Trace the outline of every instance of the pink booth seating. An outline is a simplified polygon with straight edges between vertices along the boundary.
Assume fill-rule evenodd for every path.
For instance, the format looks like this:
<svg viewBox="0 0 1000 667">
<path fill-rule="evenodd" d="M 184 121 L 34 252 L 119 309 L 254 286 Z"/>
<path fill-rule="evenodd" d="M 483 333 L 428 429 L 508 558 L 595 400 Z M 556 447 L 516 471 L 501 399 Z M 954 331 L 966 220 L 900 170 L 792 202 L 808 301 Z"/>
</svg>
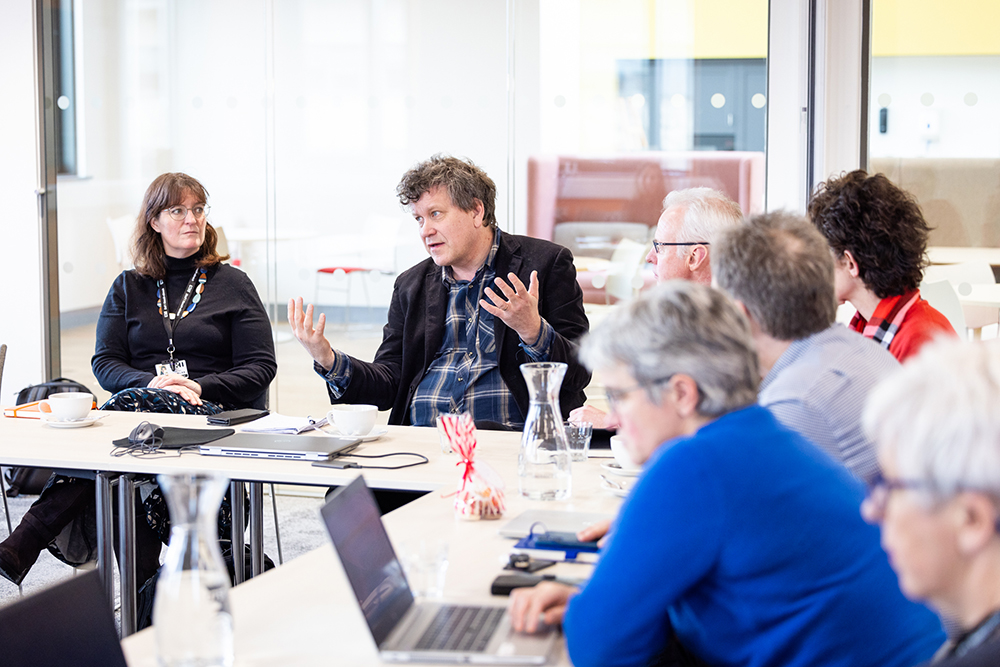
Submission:
<svg viewBox="0 0 1000 667">
<path fill-rule="evenodd" d="M 664 198 L 670 191 L 694 187 L 709 187 L 723 191 L 740 204 L 746 215 L 762 212 L 764 197 L 764 154 L 759 152 L 693 152 L 648 152 L 592 157 L 562 156 L 535 156 L 528 160 L 528 235 L 554 241 L 570 248 L 575 255 L 610 259 L 621 238 L 628 238 L 641 243 L 648 243 L 660 215 Z M 586 303 L 603 303 L 614 300 L 606 297 L 604 289 L 593 287 L 594 272 L 581 270 L 578 274 Z"/>
</svg>

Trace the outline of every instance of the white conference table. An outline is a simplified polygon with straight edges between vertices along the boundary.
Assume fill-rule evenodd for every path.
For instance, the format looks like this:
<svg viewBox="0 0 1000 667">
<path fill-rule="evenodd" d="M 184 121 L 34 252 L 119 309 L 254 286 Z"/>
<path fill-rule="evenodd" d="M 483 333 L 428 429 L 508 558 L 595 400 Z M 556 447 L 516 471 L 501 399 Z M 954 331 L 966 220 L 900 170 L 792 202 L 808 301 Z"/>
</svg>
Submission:
<svg viewBox="0 0 1000 667">
<path fill-rule="evenodd" d="M 239 667 L 272 665 L 303 666 L 338 664 L 359 666 L 383 664 L 332 546 L 326 545 L 232 589 L 230 598 L 234 621 L 235 664 Z M 518 433 L 480 433 L 477 459 L 489 462 L 506 482 L 507 513 L 499 521 L 468 521 L 455 518 L 450 494 L 459 478 L 457 469 L 441 468 L 444 484 L 437 490 L 383 517 L 391 539 L 396 546 L 430 535 L 450 543 L 444 597 L 458 602 L 506 604 L 506 598 L 489 595 L 491 580 L 500 573 L 514 541 L 499 536 L 498 529 L 505 521 L 528 509 L 559 510 L 616 514 L 622 500 L 600 487 L 600 458 L 573 464 L 573 496 L 567 501 L 533 501 L 518 496 L 516 466 Z M 122 643 L 130 667 L 155 667 L 155 627 L 127 637 Z M 391 433 L 396 445 L 420 446 L 428 429 L 396 429 Z M 592 566 L 576 564 L 560 564 L 543 572 L 585 579 Z M 551 661 L 555 665 L 570 665 L 563 641 Z M 372 485 L 378 476 L 375 471 L 361 471 Z M 454 456 L 438 458 L 437 465 L 454 460 Z M 352 479 L 359 471 L 344 471 Z"/>
<path fill-rule="evenodd" d="M 188 452 L 179 455 L 153 458 L 111 455 L 112 440 L 124 437 L 141 421 L 148 420 L 160 425 L 193 428 L 211 428 L 202 416 L 115 412 L 106 412 L 102 420 L 89 427 L 77 429 L 56 429 L 32 419 L 0 418 L 0 461 L 3 465 L 44 467 L 99 472 L 96 486 L 99 530 L 98 561 L 106 588 L 113 599 L 111 535 L 111 477 L 117 474 L 155 474 L 182 471 L 214 472 L 241 481 L 327 486 L 343 484 L 353 479 L 359 471 L 314 467 L 309 462 L 204 456 Z M 365 470 L 366 481 L 371 488 L 413 491 L 453 490 L 459 478 L 456 455 L 441 453 L 436 429 L 390 426 L 387 435 L 356 450 L 358 454 L 381 454 L 403 451 L 414 451 L 428 456 L 429 464 L 396 470 Z M 512 432 L 480 432 L 477 454 L 494 466 L 508 485 L 509 515 L 528 501 L 516 497 L 516 463 L 520 434 Z M 576 486 L 573 500 L 563 503 L 540 502 L 538 506 L 548 508 L 562 507 L 584 511 L 593 505 L 610 514 L 615 512 L 620 500 L 599 489 L 599 461 L 593 460 L 575 466 L 574 482 Z M 256 497 L 251 487 L 251 537 L 260 545 L 262 504 L 258 485 Z M 120 483 L 119 504 L 126 521 L 134 519 L 129 514 L 132 503 L 122 502 L 130 488 Z M 123 585 L 122 600 L 135 599 L 135 581 Z M 393 465 L 393 460 L 380 459 L 379 463 Z M 398 462 L 410 462 L 411 457 L 400 457 Z M 130 542 L 123 538 L 123 549 Z"/>
<path fill-rule="evenodd" d="M 956 247 L 932 246 L 927 248 L 928 258 L 932 264 L 955 264 L 967 262 L 984 262 L 994 266 L 1000 266 L 1000 248 L 988 247 Z"/>
</svg>

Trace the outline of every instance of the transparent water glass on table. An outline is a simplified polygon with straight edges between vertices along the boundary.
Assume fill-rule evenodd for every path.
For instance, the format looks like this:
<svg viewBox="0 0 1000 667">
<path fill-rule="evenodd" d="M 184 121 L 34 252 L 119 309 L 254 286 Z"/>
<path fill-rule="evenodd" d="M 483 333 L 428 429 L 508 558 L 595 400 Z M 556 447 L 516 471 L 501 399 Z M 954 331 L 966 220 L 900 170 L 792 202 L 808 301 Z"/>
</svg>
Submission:
<svg viewBox="0 0 1000 667">
<path fill-rule="evenodd" d="M 593 425 L 588 422 L 577 423 L 565 422 L 564 429 L 566 434 L 568 446 L 572 461 L 577 462 L 587 461 L 590 443 L 591 442 Z"/>
</svg>

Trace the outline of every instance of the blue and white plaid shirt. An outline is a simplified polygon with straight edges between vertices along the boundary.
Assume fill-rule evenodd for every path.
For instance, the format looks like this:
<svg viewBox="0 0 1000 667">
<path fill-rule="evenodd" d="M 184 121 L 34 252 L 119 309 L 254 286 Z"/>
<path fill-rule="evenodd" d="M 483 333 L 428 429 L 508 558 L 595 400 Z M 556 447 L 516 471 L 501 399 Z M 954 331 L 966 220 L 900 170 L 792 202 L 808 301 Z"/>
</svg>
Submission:
<svg viewBox="0 0 1000 667">
<path fill-rule="evenodd" d="M 417 426 L 435 426 L 438 414 L 468 411 L 476 421 L 489 420 L 517 428 L 523 425 L 525 418 L 501 376 L 494 330 L 494 316 L 479 306 L 479 300 L 484 298 L 484 290 L 495 278 L 495 259 L 501 240 L 501 232 L 497 228 L 490 252 L 484 264 L 470 281 L 459 281 L 452 277 L 450 268 L 442 267 L 441 276 L 449 295 L 445 323 L 445 336 L 437 356 L 430 364 L 415 393 L 410 408 L 410 422 Z M 348 356 L 335 351 L 334 367 L 328 372 L 317 368 L 338 398 L 350 383 L 351 364 Z M 555 330 L 543 319 L 539 338 L 530 345 L 521 341 L 520 346 L 533 362 L 547 361 Z"/>
</svg>

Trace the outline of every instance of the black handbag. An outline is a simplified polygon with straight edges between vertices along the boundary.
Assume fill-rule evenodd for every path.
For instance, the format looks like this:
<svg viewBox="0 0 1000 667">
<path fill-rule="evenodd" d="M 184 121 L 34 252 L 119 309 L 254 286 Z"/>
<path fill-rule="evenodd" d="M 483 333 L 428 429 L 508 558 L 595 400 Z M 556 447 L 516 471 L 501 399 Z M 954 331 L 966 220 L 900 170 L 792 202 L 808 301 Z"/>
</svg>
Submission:
<svg viewBox="0 0 1000 667">
<path fill-rule="evenodd" d="M 6 496 L 11 497 L 16 497 L 20 494 L 35 495 L 39 494 L 54 470 L 46 468 L 18 467 L 9 467 L 4 469 L 4 477 L 7 484 Z M 21 390 L 17 395 L 16 404 L 20 405 L 43 400 L 56 393 L 65 392 L 93 393 L 87 387 L 78 382 L 65 378 L 58 378 L 51 381 L 29 386 Z"/>
</svg>

